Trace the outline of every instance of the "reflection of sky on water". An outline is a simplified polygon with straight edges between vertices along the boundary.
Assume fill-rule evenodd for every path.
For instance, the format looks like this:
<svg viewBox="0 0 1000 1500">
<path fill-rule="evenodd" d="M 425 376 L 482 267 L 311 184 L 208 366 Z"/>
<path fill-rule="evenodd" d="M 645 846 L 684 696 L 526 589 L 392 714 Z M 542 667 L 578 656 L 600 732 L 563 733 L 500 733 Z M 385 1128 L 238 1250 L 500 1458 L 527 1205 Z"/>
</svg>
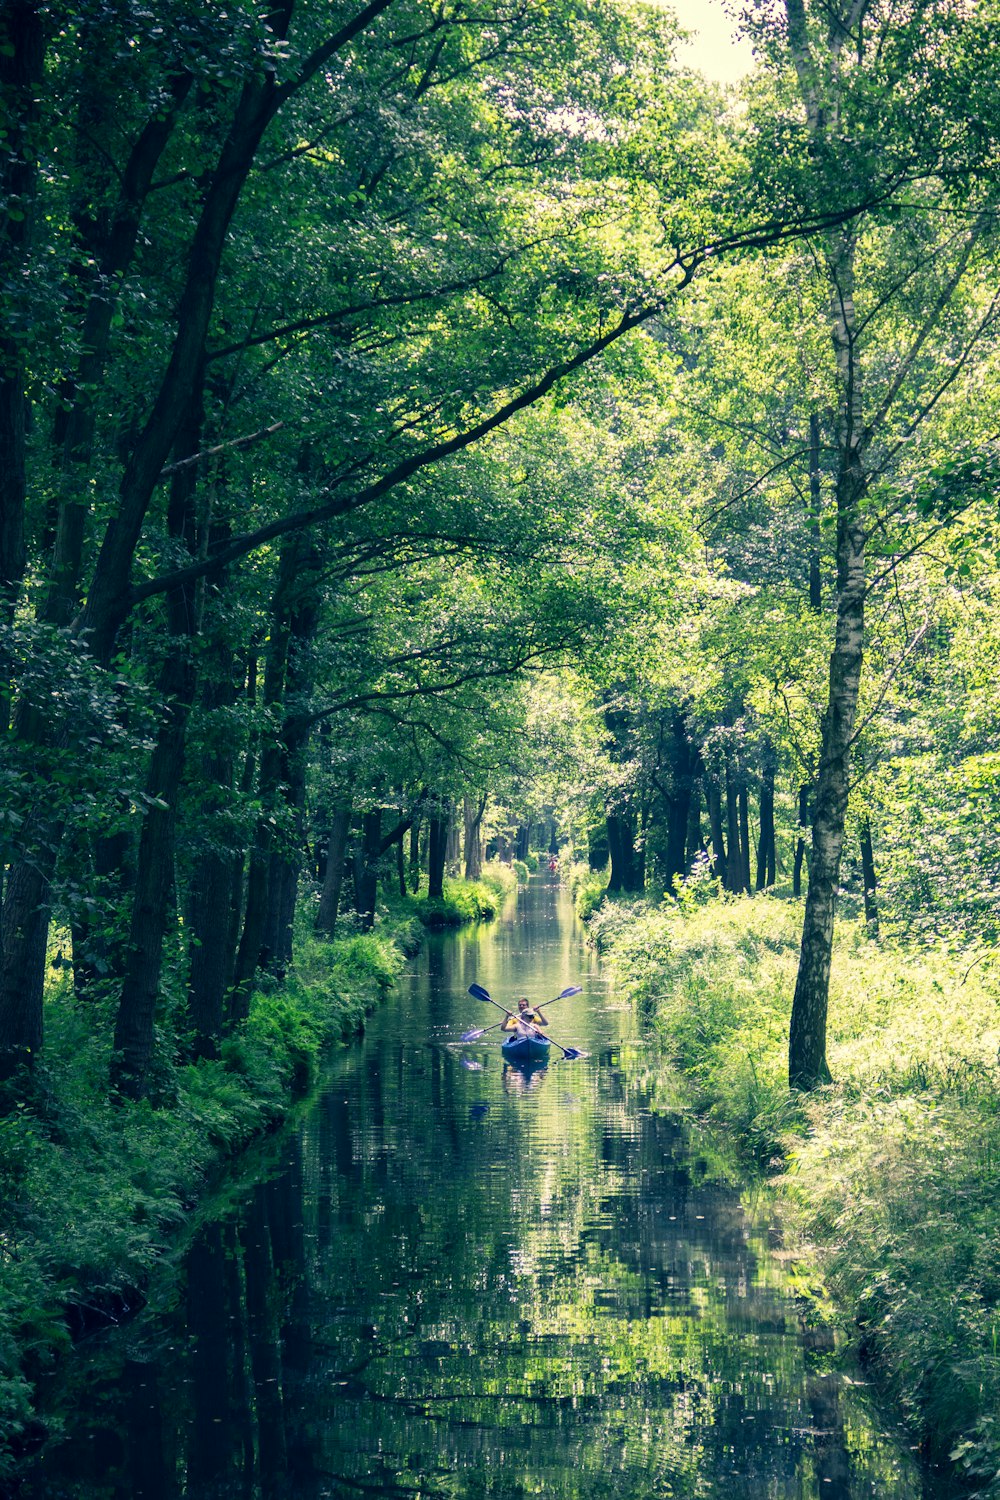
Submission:
<svg viewBox="0 0 1000 1500">
<path fill-rule="evenodd" d="M 535 1494 L 570 1500 L 612 1497 L 748 1500 L 909 1500 L 919 1491 L 837 1370 L 831 1335 L 792 1297 L 767 1224 L 749 1221 L 733 1188 L 717 1180 L 684 1121 L 662 1098 L 653 1056 L 630 1039 L 631 1016 L 608 1004 L 594 958 L 583 947 L 564 898 L 540 882 L 522 900 L 522 919 L 427 945 L 396 1001 L 373 1017 L 364 1043 L 337 1054 L 326 1089 L 297 1131 L 276 1142 L 274 1170 L 197 1238 L 171 1304 L 74 1357 L 64 1368 L 67 1441 L 24 1500 L 306 1500 L 364 1494 L 515 1500 Z M 508 1065 L 488 1039 L 459 1051 L 450 1045 L 469 1024 L 471 981 L 502 995 L 525 992 L 536 1002 L 579 980 L 586 992 L 559 1005 L 557 1036 L 592 1053 L 587 1060 L 525 1068 Z"/>
</svg>

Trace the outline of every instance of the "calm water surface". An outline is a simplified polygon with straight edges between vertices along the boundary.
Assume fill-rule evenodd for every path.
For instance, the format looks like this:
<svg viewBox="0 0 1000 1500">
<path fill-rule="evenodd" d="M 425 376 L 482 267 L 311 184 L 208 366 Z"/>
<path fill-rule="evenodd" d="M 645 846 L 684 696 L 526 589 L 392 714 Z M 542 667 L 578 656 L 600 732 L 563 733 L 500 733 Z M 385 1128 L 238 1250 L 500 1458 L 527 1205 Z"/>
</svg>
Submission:
<svg viewBox="0 0 1000 1500">
<path fill-rule="evenodd" d="M 393 1001 L 374 1016 L 366 1039 L 335 1056 L 324 1088 L 299 1129 L 280 1139 L 259 1183 L 245 1189 L 196 1239 L 163 1306 L 86 1345 L 64 1364 L 54 1401 L 66 1431 L 21 1492 L 27 1499 L 126 1500 L 318 1500 L 322 1496 L 514 1497 L 722 1497 L 726 1500 L 913 1500 L 923 1492 L 897 1448 L 873 1424 L 861 1385 L 837 1369 L 829 1334 L 810 1325 L 769 1225 L 746 1217 L 736 1190 L 715 1179 L 682 1115 L 657 1102 L 656 1069 L 586 953 L 564 892 L 539 880 L 502 922 L 467 936 L 431 940 Z M 522 992 L 539 1001 L 578 981 L 585 992 L 551 1009 L 551 1034 L 590 1056 L 529 1071 L 505 1068 L 495 1039 L 455 1046 L 460 1032 L 493 1016 L 465 992 L 474 979 L 503 1000 Z"/>
</svg>

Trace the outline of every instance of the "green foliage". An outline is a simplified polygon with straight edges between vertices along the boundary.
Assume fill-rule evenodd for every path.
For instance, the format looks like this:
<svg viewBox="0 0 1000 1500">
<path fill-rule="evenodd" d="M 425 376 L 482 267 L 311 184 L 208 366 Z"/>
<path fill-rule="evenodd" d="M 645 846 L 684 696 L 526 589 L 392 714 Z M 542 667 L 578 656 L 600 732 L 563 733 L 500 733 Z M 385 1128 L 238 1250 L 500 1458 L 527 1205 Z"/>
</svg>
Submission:
<svg viewBox="0 0 1000 1500">
<path fill-rule="evenodd" d="M 567 879 L 577 915 L 584 921 L 590 921 L 604 901 L 607 888 L 607 871 L 593 871 L 586 864 L 576 863 L 569 868 Z"/>
<path fill-rule="evenodd" d="M 1000 1290 L 995 1253 L 1000 1217 L 995 1188 L 1000 1151 L 1000 1077 L 998 1071 L 1000 976 L 988 950 L 971 963 L 940 944 L 934 952 L 877 948 L 858 925 L 845 925 L 835 956 L 830 1019 L 831 1066 L 841 1083 L 808 1096 L 789 1095 L 786 1084 L 787 1022 L 795 973 L 799 907 L 765 898 L 719 903 L 685 914 L 674 905 L 606 908 L 596 918 L 618 989 L 640 1008 L 711 1116 L 727 1123 L 744 1157 L 783 1174 L 777 1181 L 790 1223 L 816 1248 L 831 1289 L 854 1323 L 864 1357 L 900 1406 L 929 1457 L 955 1460 L 984 1495 L 995 1496 L 998 1449 L 995 1414 L 1000 1397 Z"/>
<path fill-rule="evenodd" d="M 297 967 L 280 987 L 254 994 L 249 1020 L 223 1043 L 220 1059 L 160 1066 L 170 1077 L 171 1107 L 155 1108 L 148 1102 L 109 1101 L 106 1094 L 107 1052 L 66 990 L 51 997 L 48 1008 L 49 1043 L 34 1108 L 22 1106 L 0 1118 L 0 1455 L 30 1417 L 32 1383 L 68 1342 L 70 1325 L 82 1330 L 136 1304 L 153 1270 L 219 1163 L 280 1123 L 315 1076 L 323 1048 L 356 1033 L 399 974 L 404 956 L 389 930 L 327 943 L 305 940 Z"/>
<path fill-rule="evenodd" d="M 527 884 L 531 873 L 529 867 L 526 862 L 518 858 L 512 860 L 512 868 L 519 884 Z"/>
<path fill-rule="evenodd" d="M 480 877 L 481 883 L 489 887 L 501 902 L 516 891 L 518 883 L 516 874 L 512 867 L 499 861 L 488 861 L 483 866 Z"/>
<path fill-rule="evenodd" d="M 446 879 L 443 884 L 443 898 L 432 898 L 424 894 L 410 899 L 421 923 L 430 928 L 456 927 L 472 922 L 493 920 L 499 912 L 503 897 L 502 891 L 498 892 L 496 877 L 491 880 L 470 881 Z"/>
</svg>

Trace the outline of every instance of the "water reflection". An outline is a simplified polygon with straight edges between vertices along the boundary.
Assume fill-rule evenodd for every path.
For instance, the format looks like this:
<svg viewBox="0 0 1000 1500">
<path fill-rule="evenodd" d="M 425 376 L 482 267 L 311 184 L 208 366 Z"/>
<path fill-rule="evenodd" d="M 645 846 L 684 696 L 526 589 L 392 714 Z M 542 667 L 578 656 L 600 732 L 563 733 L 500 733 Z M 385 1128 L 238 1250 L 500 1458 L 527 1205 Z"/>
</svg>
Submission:
<svg viewBox="0 0 1000 1500">
<path fill-rule="evenodd" d="M 680 1115 L 659 1111 L 642 1052 L 621 1035 L 629 1016 L 603 1008 L 596 975 L 561 1014 L 560 1029 L 593 1054 L 588 1060 L 523 1068 L 505 1063 L 488 1039 L 459 1053 L 448 1046 L 468 1025 L 468 982 L 543 999 L 578 977 L 588 960 L 551 888 L 534 891 L 527 917 L 461 942 L 433 942 L 397 1004 L 377 1016 L 365 1044 L 342 1054 L 300 1132 L 283 1142 L 280 1166 L 192 1246 L 176 1306 L 97 1343 L 64 1371 L 65 1442 L 45 1457 L 22 1494 L 91 1500 L 283 1500 L 366 1494 L 600 1500 L 605 1496 L 790 1500 L 909 1500 L 921 1491 L 836 1368 L 828 1329 L 807 1327 L 762 1226 L 747 1220 L 735 1190 L 714 1179 Z"/>
</svg>

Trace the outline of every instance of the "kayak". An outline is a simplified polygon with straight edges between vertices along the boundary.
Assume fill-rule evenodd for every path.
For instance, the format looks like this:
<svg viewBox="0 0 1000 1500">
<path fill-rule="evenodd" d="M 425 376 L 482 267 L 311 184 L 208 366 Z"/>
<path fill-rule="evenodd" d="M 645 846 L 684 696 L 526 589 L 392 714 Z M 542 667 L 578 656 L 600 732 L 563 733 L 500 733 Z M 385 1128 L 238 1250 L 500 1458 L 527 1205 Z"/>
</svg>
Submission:
<svg viewBox="0 0 1000 1500">
<path fill-rule="evenodd" d="M 518 1062 L 547 1060 L 551 1044 L 547 1038 L 539 1037 L 529 1037 L 525 1038 L 513 1037 L 503 1042 L 500 1049 L 507 1060 Z"/>
</svg>

